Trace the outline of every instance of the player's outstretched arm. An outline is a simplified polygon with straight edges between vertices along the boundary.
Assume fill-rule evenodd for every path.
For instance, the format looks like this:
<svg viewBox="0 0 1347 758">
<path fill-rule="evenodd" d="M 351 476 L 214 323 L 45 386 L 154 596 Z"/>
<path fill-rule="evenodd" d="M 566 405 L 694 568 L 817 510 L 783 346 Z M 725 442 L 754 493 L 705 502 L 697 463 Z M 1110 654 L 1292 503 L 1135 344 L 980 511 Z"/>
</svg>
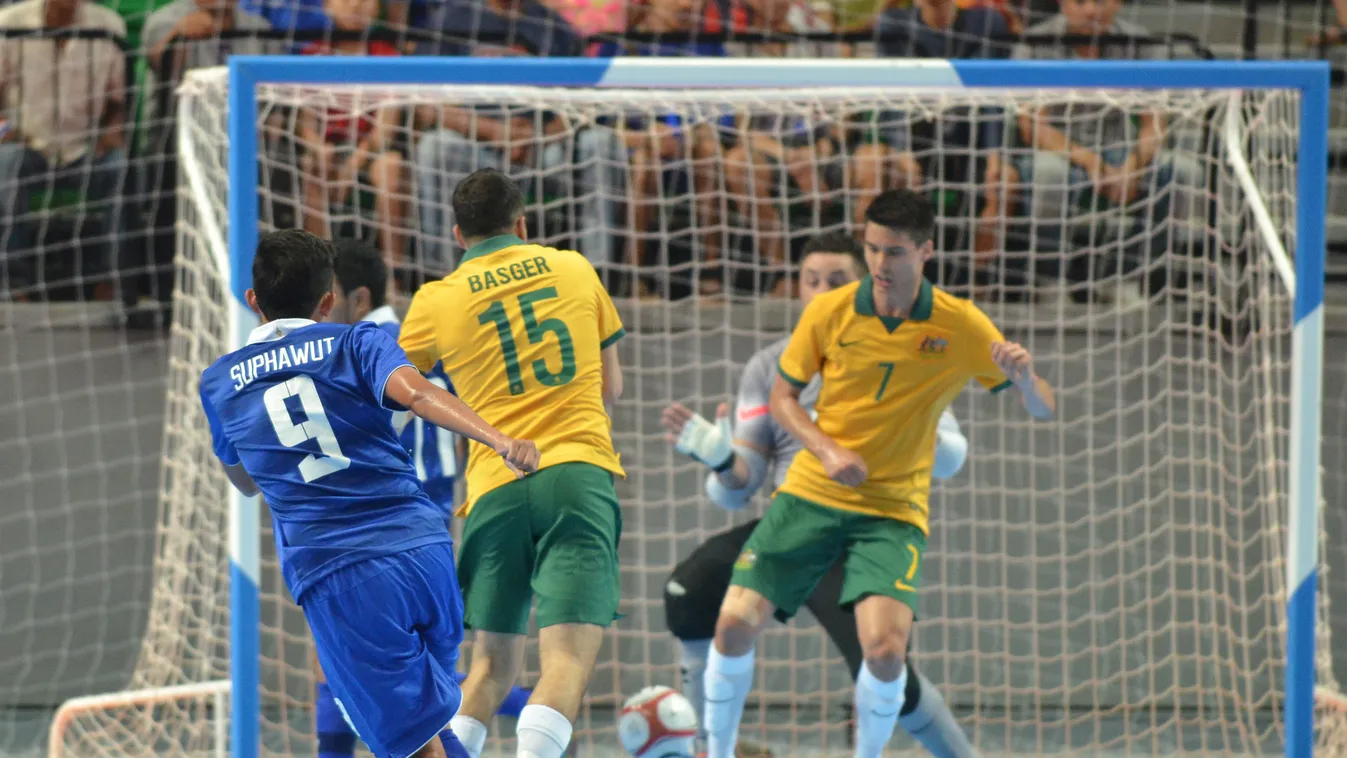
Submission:
<svg viewBox="0 0 1347 758">
<path fill-rule="evenodd" d="M 1034 417 L 1040 419 L 1050 419 L 1055 412 L 1055 397 L 1050 385 L 1033 371 L 1032 357 L 1024 347 L 1015 342 L 1004 341 L 991 343 L 992 359 L 1020 393 L 1025 408 Z"/>
<path fill-rule="evenodd" d="M 434 385 L 412 366 L 405 366 L 391 373 L 385 387 L 385 397 L 406 408 L 417 416 L 442 428 L 490 447 L 505 459 L 506 464 L 519 476 L 534 471 L 538 468 L 540 453 L 531 441 L 514 439 L 504 434 L 483 420 L 455 395 Z"/>
<path fill-rule="evenodd" d="M 770 396 L 770 410 L 774 419 L 819 459 L 829 477 L 840 484 L 853 487 L 860 485 L 868 478 L 868 468 L 860 455 L 839 445 L 821 431 L 811 419 L 799 401 L 803 387 L 797 387 L 778 376 L 773 384 Z"/>
<path fill-rule="evenodd" d="M 744 506 L 766 479 L 767 467 L 767 452 L 757 445 L 735 436 L 730 427 L 728 403 L 722 403 L 718 406 L 714 423 L 679 403 L 673 403 L 662 412 L 661 422 L 666 430 L 665 439 L 675 445 L 675 450 L 713 469 L 707 481 L 707 495 L 718 505 L 729 510 L 736 510 Z"/>
</svg>

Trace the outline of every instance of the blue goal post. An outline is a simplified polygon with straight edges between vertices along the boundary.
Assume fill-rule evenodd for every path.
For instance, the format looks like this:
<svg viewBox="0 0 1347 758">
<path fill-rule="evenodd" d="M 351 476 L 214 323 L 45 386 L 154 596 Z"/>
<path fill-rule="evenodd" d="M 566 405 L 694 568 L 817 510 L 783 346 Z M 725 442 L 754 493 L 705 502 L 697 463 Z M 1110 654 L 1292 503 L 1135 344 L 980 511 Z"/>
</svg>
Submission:
<svg viewBox="0 0 1347 758">
<path fill-rule="evenodd" d="M 259 230 L 257 88 L 269 84 L 332 85 L 482 85 L 581 88 L 698 89 L 919 88 L 930 91 L 975 89 L 1287 90 L 1299 92 L 1300 122 L 1297 157 L 1294 318 L 1291 397 L 1289 521 L 1286 551 L 1288 589 L 1285 702 L 1285 753 L 1288 758 L 1310 758 L 1313 748 L 1316 608 L 1320 487 L 1320 415 L 1324 343 L 1324 275 L 1330 72 L 1327 62 L 1237 62 L 1231 61 L 1139 62 L 915 60 L 564 58 L 520 59 L 323 57 L 239 56 L 228 59 L 228 209 L 229 285 L 235 299 L 227 317 L 234 347 L 240 347 L 256 321 L 244 302 Z M 231 655 L 231 747 L 236 758 L 256 758 L 260 749 L 259 575 L 260 503 L 235 495 L 230 505 Z"/>
</svg>

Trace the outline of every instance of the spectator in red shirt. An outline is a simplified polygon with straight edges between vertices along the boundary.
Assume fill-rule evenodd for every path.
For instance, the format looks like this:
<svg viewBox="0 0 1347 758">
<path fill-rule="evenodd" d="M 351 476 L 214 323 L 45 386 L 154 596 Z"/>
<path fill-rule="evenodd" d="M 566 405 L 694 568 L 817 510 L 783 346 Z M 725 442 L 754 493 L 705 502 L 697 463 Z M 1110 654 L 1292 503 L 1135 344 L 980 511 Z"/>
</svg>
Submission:
<svg viewBox="0 0 1347 758">
<path fill-rule="evenodd" d="M 383 108 L 356 93 L 338 107 L 302 109 L 299 115 L 299 137 L 304 150 L 301 162 L 304 204 L 304 229 L 324 237 L 351 236 L 377 242 L 391 271 L 401 268 L 405 247 L 404 223 L 407 210 L 405 187 L 406 161 L 394 144 L 402 120 L 400 108 Z M 326 0 L 325 9 L 334 29 L 347 32 L 367 32 L 378 18 L 379 0 Z M 303 54 L 397 56 L 400 49 L 386 42 L 357 40 L 315 43 L 305 48 Z M 356 230 L 330 228 L 334 208 L 342 215 L 355 218 Z M 362 198 L 372 196 L 375 226 L 370 234 L 362 213 Z M 389 276 L 390 295 L 400 277 Z"/>
</svg>

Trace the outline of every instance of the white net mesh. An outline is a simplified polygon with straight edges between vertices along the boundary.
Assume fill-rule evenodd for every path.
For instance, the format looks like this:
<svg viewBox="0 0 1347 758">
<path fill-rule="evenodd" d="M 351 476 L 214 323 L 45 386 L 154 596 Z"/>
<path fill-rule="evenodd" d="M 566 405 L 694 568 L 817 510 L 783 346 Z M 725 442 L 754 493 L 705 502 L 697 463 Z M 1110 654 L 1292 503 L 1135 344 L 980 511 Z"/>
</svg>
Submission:
<svg viewBox="0 0 1347 758">
<path fill-rule="evenodd" d="M 531 234 L 540 241 L 581 250 L 602 268 L 632 336 L 621 342 L 630 391 L 614 410 L 614 436 L 630 475 L 623 485 L 623 619 L 610 633 L 575 737 L 581 756 L 616 753 L 614 707 L 645 684 L 676 684 L 676 649 L 664 628 L 661 591 L 671 566 L 732 518 L 704 504 L 699 467 L 671 454 L 658 424 L 659 411 L 675 399 L 707 412 L 730 397 L 745 360 L 790 327 L 789 273 L 805 239 L 854 222 L 875 187 L 908 183 L 930 192 L 942 215 L 934 280 L 976 298 L 1011 338 L 1025 342 L 1058 394 L 1059 422 L 1033 424 L 1014 403 L 968 392 L 954 404 L 972 445 L 968 469 L 933 496 L 933 526 L 914 657 L 986 753 L 1265 754 L 1281 750 L 1290 301 L 1251 218 L 1249 198 L 1225 166 L 1226 92 L 798 91 L 604 91 L 442 86 L 433 88 L 265 87 L 260 94 L 262 223 L 368 236 L 394 262 L 402 293 L 454 265 L 447 198 L 457 178 L 487 164 L 509 170 L 527 190 Z M 217 471 L 194 391 L 199 372 L 226 347 L 219 229 L 226 224 L 225 75 L 219 70 L 194 73 L 184 92 L 179 238 L 161 507 L 150 628 L 129 690 L 209 682 L 227 677 L 226 483 Z M 840 660 L 808 616 L 768 633 L 759 649 L 759 677 L 742 734 L 788 755 L 846 754 L 850 682 Z M 217 689 L 105 705 L 87 705 L 58 720 L 52 746 L 80 755 L 197 753 L 215 746 Z M 269 754 L 312 753 L 310 647 L 300 617 L 280 583 L 267 535 L 263 545 L 263 743 Z M 1236 134 L 1284 240 L 1293 238 L 1296 107 L 1294 94 L 1264 91 L 1237 102 Z M 1143 151 L 1148 122 L 1164 124 L 1149 169 L 1118 168 L 1115 181 L 1096 183 L 1033 151 L 1032 121 L 1040 115 L 1106 158 Z M 1319 746 L 1342 751 L 1341 710 L 1325 705 L 1317 721 Z M 1319 684 L 1337 691 L 1327 622 L 1320 624 Z M 1330 576 L 1324 576 L 1320 614 L 1327 619 Z M 1330 447 L 1324 460 L 1341 464 L 1344 451 Z"/>
</svg>

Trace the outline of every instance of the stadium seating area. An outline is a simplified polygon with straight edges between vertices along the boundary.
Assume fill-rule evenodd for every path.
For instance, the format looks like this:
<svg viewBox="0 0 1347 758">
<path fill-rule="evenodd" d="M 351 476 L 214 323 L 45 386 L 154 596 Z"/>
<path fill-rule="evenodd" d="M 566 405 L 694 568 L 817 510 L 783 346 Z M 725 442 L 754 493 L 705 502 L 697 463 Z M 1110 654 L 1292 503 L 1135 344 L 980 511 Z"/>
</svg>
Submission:
<svg viewBox="0 0 1347 758">
<path fill-rule="evenodd" d="M 790 262 L 808 235 L 858 223 L 870 198 L 889 185 L 929 190 L 942 216 L 940 280 L 949 286 L 997 284 L 994 292 L 1014 298 L 1015 282 L 1037 280 L 1036 295 L 1139 305 L 1141 295 L 1170 283 L 1146 265 L 1160 255 L 1206 249 L 1209 172 L 1182 147 L 1193 138 L 1155 118 L 1102 112 L 1091 119 L 1051 112 L 952 112 L 914 119 L 902 113 L 840 112 L 791 123 L 746 113 L 696 120 L 673 114 L 658 121 L 608 113 L 585 123 L 565 123 L 553 113 L 496 107 L 279 109 L 264 115 L 264 217 L 269 224 L 368 237 L 402 273 L 396 287 L 404 294 L 455 264 L 447 199 L 459 177 L 487 165 L 518 175 L 534 210 L 533 227 L 547 242 L 579 248 L 607 273 L 616 295 L 645 298 L 789 293 Z M 121 300 L 135 324 L 157 325 L 171 292 L 176 182 L 174 87 L 189 69 L 222 64 L 232 54 L 378 55 L 525 55 L 870 56 L 948 58 L 1330 57 L 1337 36 L 1328 4 L 1093 0 L 821 0 L 325 0 L 22 0 L 0 7 L 0 90 L 4 114 L 0 153 L 0 297 L 14 301 Z M 1100 270 L 1139 272 L 1108 292 L 1094 292 L 1087 283 Z M 1334 245 L 1347 245 L 1347 229 L 1335 216 L 1328 235 Z M 1329 207 L 1347 204 L 1347 193 L 1335 192 Z"/>
</svg>

